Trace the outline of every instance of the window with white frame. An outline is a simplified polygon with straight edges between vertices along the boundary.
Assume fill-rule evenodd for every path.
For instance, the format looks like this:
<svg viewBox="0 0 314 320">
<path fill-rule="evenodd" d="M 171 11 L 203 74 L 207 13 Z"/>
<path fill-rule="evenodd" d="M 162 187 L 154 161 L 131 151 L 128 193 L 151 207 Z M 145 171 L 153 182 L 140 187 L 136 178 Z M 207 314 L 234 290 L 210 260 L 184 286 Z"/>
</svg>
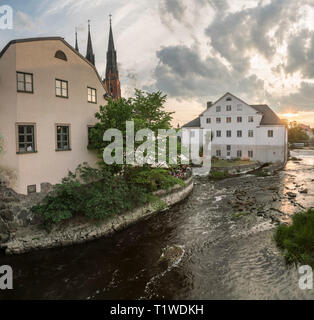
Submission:
<svg viewBox="0 0 314 320">
<path fill-rule="evenodd" d="M 269 138 L 273 138 L 274 135 L 273 130 L 268 130 L 268 136 Z"/>
<path fill-rule="evenodd" d="M 237 137 L 240 138 L 242 137 L 242 130 L 237 130 Z"/>
<path fill-rule="evenodd" d="M 97 103 L 97 93 L 96 89 L 88 87 L 87 89 L 88 93 L 88 102 L 93 103 Z"/>
<path fill-rule="evenodd" d="M 232 106 L 231 105 L 227 105 L 226 107 L 226 111 L 231 111 L 232 110 Z"/>
<path fill-rule="evenodd" d="M 211 122 L 211 118 L 207 118 L 206 121 L 207 124 L 210 124 Z"/>
<path fill-rule="evenodd" d="M 253 151 L 251 150 L 248 151 L 248 156 L 249 158 L 253 158 Z"/>
<path fill-rule="evenodd" d="M 227 123 L 231 123 L 231 117 L 227 117 L 226 120 Z"/>
<path fill-rule="evenodd" d="M 231 130 L 227 130 L 226 132 L 226 136 L 230 138 L 232 135 Z"/>
<path fill-rule="evenodd" d="M 248 119 L 249 124 L 250 123 L 254 122 L 254 117 L 253 116 L 249 116 Z"/>
<path fill-rule="evenodd" d="M 68 98 L 68 81 L 57 79 L 55 80 L 56 86 L 56 95 L 57 97 Z"/>
<path fill-rule="evenodd" d="M 216 106 L 216 112 L 221 112 L 221 106 Z"/>
<path fill-rule="evenodd" d="M 221 118 L 216 118 L 216 123 L 221 123 Z"/>
<path fill-rule="evenodd" d="M 242 156 L 242 151 L 241 150 L 237 150 L 237 158 L 241 158 Z"/>
<path fill-rule="evenodd" d="M 221 137 L 221 130 L 217 130 L 216 133 L 216 137 Z"/>
<path fill-rule="evenodd" d="M 237 122 L 240 123 L 242 123 L 242 117 L 240 116 L 237 117 Z"/>
<path fill-rule="evenodd" d="M 221 150 L 216 150 L 216 155 L 217 157 L 221 157 Z"/>
<path fill-rule="evenodd" d="M 248 130 L 248 137 L 252 138 L 253 136 L 254 138 L 254 131 L 252 130 Z"/>
</svg>

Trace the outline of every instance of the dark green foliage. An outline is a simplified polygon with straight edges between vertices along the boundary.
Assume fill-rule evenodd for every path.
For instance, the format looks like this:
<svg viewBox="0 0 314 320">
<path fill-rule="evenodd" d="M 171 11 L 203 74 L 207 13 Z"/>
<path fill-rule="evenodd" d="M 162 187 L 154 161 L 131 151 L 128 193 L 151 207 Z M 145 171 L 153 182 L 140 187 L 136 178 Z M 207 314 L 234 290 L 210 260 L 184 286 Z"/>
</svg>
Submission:
<svg viewBox="0 0 314 320">
<path fill-rule="evenodd" d="M 309 140 L 309 137 L 305 130 L 296 123 L 298 122 L 293 122 L 289 124 L 288 133 L 288 141 L 292 143 L 295 143 L 307 141 Z"/>
<path fill-rule="evenodd" d="M 293 216 L 293 222 L 290 226 L 284 225 L 280 225 L 277 229 L 275 235 L 275 240 L 277 244 L 280 248 L 284 250 L 284 255 L 288 263 L 299 263 L 306 264 L 314 267 L 314 209 L 309 210 L 304 212 L 298 213 Z"/>
<path fill-rule="evenodd" d="M 184 185 L 184 182 L 180 179 L 170 176 L 168 170 L 161 168 L 157 168 L 137 167 L 139 168 L 134 168 L 130 170 L 127 174 L 127 179 L 135 184 L 144 188 L 149 192 L 152 192 L 161 189 L 167 190 L 177 184 Z"/>
<path fill-rule="evenodd" d="M 62 180 L 62 183 L 55 185 L 52 192 L 47 195 L 42 204 L 33 207 L 32 210 L 42 218 L 44 225 L 48 226 L 78 216 L 84 216 L 96 220 L 102 220 L 106 218 L 126 211 L 152 201 L 151 193 L 159 189 L 168 189 L 177 184 L 184 185 L 183 181 L 174 177 L 170 176 L 168 170 L 157 168 L 153 169 L 149 167 L 129 168 L 121 175 L 114 174 L 110 171 L 91 168 L 86 163 L 78 167 L 74 173 L 70 172 L 68 176 Z"/>
<path fill-rule="evenodd" d="M 210 173 L 209 177 L 212 179 L 217 180 L 219 180 L 227 178 L 231 176 L 227 171 L 219 171 L 211 170 Z"/>
</svg>

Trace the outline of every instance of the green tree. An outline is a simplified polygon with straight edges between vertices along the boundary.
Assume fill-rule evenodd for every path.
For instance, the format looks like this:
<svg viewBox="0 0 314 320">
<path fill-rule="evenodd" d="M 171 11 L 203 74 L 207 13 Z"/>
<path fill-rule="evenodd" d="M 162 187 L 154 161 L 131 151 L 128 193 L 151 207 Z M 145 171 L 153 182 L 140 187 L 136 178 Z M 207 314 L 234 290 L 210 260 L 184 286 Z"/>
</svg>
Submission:
<svg viewBox="0 0 314 320">
<path fill-rule="evenodd" d="M 309 139 L 309 137 L 307 133 L 294 121 L 289 124 L 288 133 L 288 138 L 289 142 L 294 143 L 308 141 Z"/>
<path fill-rule="evenodd" d="M 168 112 L 164 110 L 164 106 L 166 99 L 166 95 L 164 95 L 160 92 L 153 93 L 149 93 L 138 90 L 135 90 L 135 95 L 133 98 L 114 100 L 110 99 L 107 106 L 100 106 L 100 111 L 95 114 L 95 116 L 99 121 L 90 132 L 90 138 L 91 142 L 89 148 L 97 151 L 99 156 L 101 165 L 109 169 L 109 167 L 104 164 L 102 156 L 104 149 L 112 142 L 107 142 L 103 141 L 103 136 L 106 130 L 114 128 L 120 130 L 123 135 L 123 146 L 125 151 L 126 141 L 126 121 L 134 121 L 134 134 L 139 130 L 147 128 L 152 130 L 156 135 L 159 129 L 171 129 L 172 112 Z M 110 171 L 118 172 L 123 169 L 124 165 L 110 165 Z M 143 142 L 135 142 L 135 148 L 142 143 Z"/>
</svg>

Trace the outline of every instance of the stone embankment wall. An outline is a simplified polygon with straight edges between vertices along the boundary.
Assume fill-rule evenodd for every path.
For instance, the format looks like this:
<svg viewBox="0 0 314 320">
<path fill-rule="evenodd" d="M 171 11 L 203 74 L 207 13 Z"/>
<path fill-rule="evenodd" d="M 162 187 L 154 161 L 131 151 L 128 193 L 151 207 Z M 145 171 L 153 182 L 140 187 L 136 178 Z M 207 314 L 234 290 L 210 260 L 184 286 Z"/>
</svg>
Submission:
<svg viewBox="0 0 314 320">
<path fill-rule="evenodd" d="M 26 227 L 15 228 L 16 232 L 11 232 L 6 240 L 0 246 L 4 250 L 6 254 L 18 254 L 35 250 L 55 247 L 66 246 L 93 240 L 101 237 L 108 236 L 118 231 L 123 229 L 140 220 L 148 217 L 164 208 L 169 207 L 185 199 L 193 191 L 193 179 L 192 177 L 185 181 L 185 186 L 174 186 L 170 191 L 161 190 L 155 193 L 160 200 L 135 209 L 131 211 L 114 217 L 101 223 L 94 223 L 89 220 L 81 218 L 76 220 L 74 219 L 67 223 L 56 226 L 49 234 L 37 225 L 33 216 L 29 216 L 25 212 L 26 222 Z M 14 219 L 24 221 L 19 213 Z"/>
</svg>

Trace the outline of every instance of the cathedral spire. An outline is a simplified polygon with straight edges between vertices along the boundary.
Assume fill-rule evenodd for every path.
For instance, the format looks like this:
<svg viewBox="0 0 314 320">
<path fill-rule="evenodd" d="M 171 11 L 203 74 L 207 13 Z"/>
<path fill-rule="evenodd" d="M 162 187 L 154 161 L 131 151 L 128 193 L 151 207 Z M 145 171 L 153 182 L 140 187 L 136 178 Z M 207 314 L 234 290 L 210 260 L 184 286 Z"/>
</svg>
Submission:
<svg viewBox="0 0 314 320">
<path fill-rule="evenodd" d="M 77 27 L 75 30 L 75 49 L 78 53 L 79 51 L 78 43 L 77 32 Z"/>
<path fill-rule="evenodd" d="M 90 27 L 90 20 L 88 20 L 88 37 L 87 48 L 86 59 L 90 61 L 94 66 L 95 64 L 95 56 L 93 52 L 92 42 L 91 38 Z"/>
<path fill-rule="evenodd" d="M 117 56 L 114 44 L 114 41 L 112 29 L 112 18 L 111 20 L 112 15 L 110 13 L 110 20 L 109 39 L 108 43 L 107 60 L 106 72 L 105 85 L 107 89 L 108 93 L 112 98 L 117 99 L 121 98 L 121 92 L 117 62 Z"/>
</svg>

